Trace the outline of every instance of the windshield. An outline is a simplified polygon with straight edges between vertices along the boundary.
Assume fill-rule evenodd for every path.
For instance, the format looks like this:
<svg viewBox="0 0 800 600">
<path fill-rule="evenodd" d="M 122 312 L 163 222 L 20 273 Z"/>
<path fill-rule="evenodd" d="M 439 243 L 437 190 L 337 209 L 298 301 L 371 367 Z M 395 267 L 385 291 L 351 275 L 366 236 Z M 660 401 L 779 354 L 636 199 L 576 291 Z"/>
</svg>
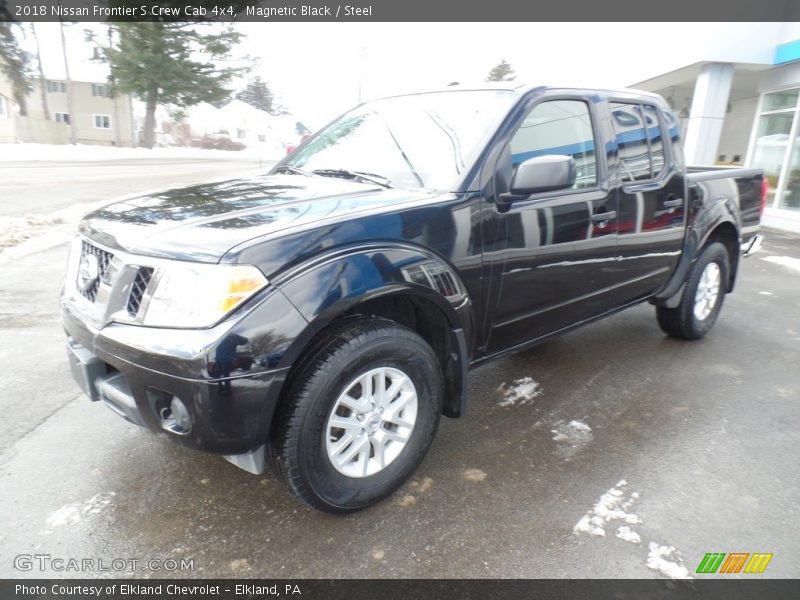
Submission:
<svg viewBox="0 0 800 600">
<path fill-rule="evenodd" d="M 384 99 L 365 104 L 347 113 L 330 125 L 304 147 L 291 154 L 283 164 L 309 172 L 320 171 L 331 176 L 347 171 L 380 178 L 393 187 L 451 190 L 480 147 L 480 143 L 506 113 L 514 99 L 514 92 L 503 90 L 480 90 L 431 93 Z"/>
</svg>

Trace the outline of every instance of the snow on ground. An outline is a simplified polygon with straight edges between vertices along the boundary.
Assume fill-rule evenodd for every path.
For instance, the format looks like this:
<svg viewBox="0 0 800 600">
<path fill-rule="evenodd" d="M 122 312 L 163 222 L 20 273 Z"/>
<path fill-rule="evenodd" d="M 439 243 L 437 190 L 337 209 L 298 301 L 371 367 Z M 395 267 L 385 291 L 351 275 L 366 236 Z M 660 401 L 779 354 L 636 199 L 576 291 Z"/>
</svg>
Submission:
<svg viewBox="0 0 800 600">
<path fill-rule="evenodd" d="M 624 525 L 617 528 L 616 537 L 629 542 L 639 544 L 637 543 L 641 543 L 641 536 L 637 532 L 633 530 L 628 525 Z"/>
<path fill-rule="evenodd" d="M 578 420 L 572 420 L 567 423 L 560 421 L 556 423 L 551 431 L 553 435 L 552 440 L 557 442 L 555 454 L 563 458 L 569 460 L 584 449 L 593 439 L 592 429 L 585 422 Z"/>
<path fill-rule="evenodd" d="M 77 234 L 77 224 L 83 216 L 108 204 L 124 201 L 128 199 L 155 194 L 171 187 L 168 186 L 90 203 L 77 203 L 60 210 L 44 214 L 30 214 L 23 217 L 13 216 L 0 216 L 0 264 L 52 248 L 68 241 Z M 229 179 L 229 174 L 205 182 L 210 184 L 215 181 Z"/>
<path fill-rule="evenodd" d="M 692 579 L 688 571 L 684 565 L 680 556 L 674 547 L 665 545 L 663 546 L 651 541 L 649 544 L 649 552 L 646 564 L 647 567 L 674 579 Z"/>
<path fill-rule="evenodd" d="M 0 162 L 49 161 L 73 162 L 142 159 L 167 159 L 260 160 L 278 160 L 286 156 L 286 150 L 271 145 L 250 146 L 240 151 L 230 151 L 183 147 L 131 148 L 81 144 L 75 145 L 59 145 L 24 143 L 0 144 Z"/>
<path fill-rule="evenodd" d="M 78 523 L 87 515 L 97 514 L 106 508 L 112 501 L 115 492 L 99 493 L 85 501 L 76 502 L 63 506 L 50 514 L 47 518 L 46 522 L 48 527 L 56 527 Z"/>
<path fill-rule="evenodd" d="M 627 512 L 639 495 L 636 491 L 626 497 L 623 489 L 627 484 L 627 480 L 623 479 L 601 496 L 595 504 L 578 522 L 573 528 L 573 533 L 577 535 L 583 533 L 598 536 L 606 536 L 605 527 L 612 521 L 620 521 L 628 525 L 634 525 L 643 522 L 636 514 Z"/>
<path fill-rule="evenodd" d="M 627 485 L 627 481 L 623 479 L 599 498 L 597 502 L 578 522 L 573 528 L 573 534 L 578 535 L 583 533 L 595 536 L 606 536 L 606 527 L 613 521 L 622 522 L 616 529 L 615 537 L 627 542 L 635 544 L 642 544 L 641 534 L 632 529 L 631 525 L 641 524 L 642 520 L 636 514 L 628 512 L 633 503 L 639 499 L 639 492 L 631 492 L 627 497 L 624 489 Z M 663 545 L 650 541 L 648 545 L 648 555 L 645 563 L 647 567 L 673 579 L 692 579 L 684 565 L 680 553 L 672 546 Z"/>
<path fill-rule="evenodd" d="M 104 204 L 108 204 L 108 200 L 97 203 L 80 203 L 49 214 L 33 214 L 22 217 L 0 216 L 0 265 L 4 262 L 51 248 L 67 241 L 77 233 L 77 224 L 81 217 Z"/>
<path fill-rule="evenodd" d="M 762 260 L 775 264 L 789 268 L 796 271 L 800 271 L 800 259 L 792 257 L 784 256 L 764 256 Z"/>
<path fill-rule="evenodd" d="M 498 406 L 506 407 L 529 404 L 542 393 L 538 383 L 530 377 L 522 377 L 524 378 L 514 380 L 509 386 L 504 381 L 498 389 L 503 395 L 503 399 L 498 402 Z"/>
</svg>

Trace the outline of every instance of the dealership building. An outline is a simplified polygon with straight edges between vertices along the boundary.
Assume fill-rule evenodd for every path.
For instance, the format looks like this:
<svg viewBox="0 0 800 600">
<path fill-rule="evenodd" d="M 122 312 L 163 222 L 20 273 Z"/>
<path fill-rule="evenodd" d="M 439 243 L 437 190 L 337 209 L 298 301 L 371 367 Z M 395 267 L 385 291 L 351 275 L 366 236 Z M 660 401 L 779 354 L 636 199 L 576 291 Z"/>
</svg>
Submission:
<svg viewBox="0 0 800 600">
<path fill-rule="evenodd" d="M 686 65 L 629 86 L 659 93 L 670 103 L 679 120 L 688 163 L 694 165 L 741 165 L 763 168 L 769 183 L 769 198 L 763 221 L 764 225 L 800 233 L 800 23 L 763 23 L 744 26 L 731 24 L 710 42 L 698 47 L 694 55 L 681 57 Z"/>
</svg>

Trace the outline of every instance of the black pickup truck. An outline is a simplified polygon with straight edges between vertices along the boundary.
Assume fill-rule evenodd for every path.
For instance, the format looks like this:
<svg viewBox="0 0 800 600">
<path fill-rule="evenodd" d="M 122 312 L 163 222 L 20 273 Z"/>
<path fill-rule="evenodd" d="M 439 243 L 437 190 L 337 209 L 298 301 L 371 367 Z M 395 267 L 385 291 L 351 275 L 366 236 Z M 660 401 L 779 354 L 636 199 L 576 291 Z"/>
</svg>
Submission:
<svg viewBox="0 0 800 600">
<path fill-rule="evenodd" d="M 361 105 L 326 126 L 263 176 L 174 190 L 106 206 L 84 217 L 71 252 L 61 303 L 70 360 L 77 381 L 92 400 L 101 401 L 125 419 L 188 446 L 217 453 L 246 470 L 260 474 L 270 460 L 294 493 L 319 510 L 345 512 L 363 508 L 389 495 L 415 470 L 430 446 L 441 415 L 458 418 L 466 412 L 468 369 L 642 302 L 654 304 L 658 324 L 668 335 L 693 340 L 709 332 L 735 282 L 740 257 L 759 249 L 758 229 L 767 186 L 758 169 L 685 168 L 676 120 L 661 97 L 643 92 L 524 87 L 461 89 L 393 97 Z"/>
</svg>

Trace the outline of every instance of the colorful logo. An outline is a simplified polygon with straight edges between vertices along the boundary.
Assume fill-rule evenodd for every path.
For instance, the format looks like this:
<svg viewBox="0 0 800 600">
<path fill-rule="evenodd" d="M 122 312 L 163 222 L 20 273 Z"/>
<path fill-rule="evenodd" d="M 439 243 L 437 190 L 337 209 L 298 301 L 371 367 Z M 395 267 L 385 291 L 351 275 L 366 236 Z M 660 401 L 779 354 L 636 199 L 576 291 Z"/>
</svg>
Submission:
<svg viewBox="0 0 800 600">
<path fill-rule="evenodd" d="M 723 574 L 732 574 L 741 572 L 750 574 L 763 573 L 774 555 L 770 553 L 706 553 L 696 570 L 697 573 L 708 574 L 720 573 Z"/>
</svg>

